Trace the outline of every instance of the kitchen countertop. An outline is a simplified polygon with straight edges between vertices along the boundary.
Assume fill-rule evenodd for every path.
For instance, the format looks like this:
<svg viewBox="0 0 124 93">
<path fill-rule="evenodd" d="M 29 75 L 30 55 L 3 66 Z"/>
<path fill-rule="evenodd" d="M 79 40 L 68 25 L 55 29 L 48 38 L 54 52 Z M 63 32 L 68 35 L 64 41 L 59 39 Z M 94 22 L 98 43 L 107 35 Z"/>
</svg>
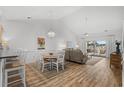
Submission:
<svg viewBox="0 0 124 93">
<path fill-rule="evenodd" d="M 4 69 L 4 61 L 5 63 L 4 59 L 9 58 L 18 57 L 18 54 L 17 56 L 16 52 L 9 50 L 0 50 L 0 87 L 4 86 L 3 79 L 4 81 L 3 77 Z"/>
<path fill-rule="evenodd" d="M 17 57 L 17 54 L 16 53 L 9 50 L 0 50 L 0 59 L 6 58 Z"/>
</svg>

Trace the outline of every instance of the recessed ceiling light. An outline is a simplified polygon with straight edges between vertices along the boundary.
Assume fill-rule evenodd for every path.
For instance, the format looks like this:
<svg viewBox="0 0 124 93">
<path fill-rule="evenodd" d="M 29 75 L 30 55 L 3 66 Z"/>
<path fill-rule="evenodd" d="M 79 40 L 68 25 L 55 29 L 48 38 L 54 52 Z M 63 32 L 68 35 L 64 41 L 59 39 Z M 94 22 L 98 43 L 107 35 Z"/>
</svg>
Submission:
<svg viewBox="0 0 124 93">
<path fill-rule="evenodd" d="M 104 30 L 104 32 L 108 32 L 108 30 Z"/>
<path fill-rule="evenodd" d="M 28 15 L 27 19 L 31 19 L 33 17 L 29 16 Z"/>
</svg>

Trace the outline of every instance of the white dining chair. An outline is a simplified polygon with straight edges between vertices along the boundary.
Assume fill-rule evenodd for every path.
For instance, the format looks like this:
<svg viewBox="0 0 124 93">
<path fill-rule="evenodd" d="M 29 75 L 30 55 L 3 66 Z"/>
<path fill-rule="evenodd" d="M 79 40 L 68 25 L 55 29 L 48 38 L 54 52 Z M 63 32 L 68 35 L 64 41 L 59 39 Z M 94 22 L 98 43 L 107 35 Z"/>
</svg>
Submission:
<svg viewBox="0 0 124 93">
<path fill-rule="evenodd" d="M 51 62 L 47 60 L 46 61 L 43 57 L 43 55 L 41 55 L 41 60 L 40 58 L 42 72 L 44 72 L 44 69 L 47 67 L 51 68 Z"/>
<path fill-rule="evenodd" d="M 65 52 L 58 52 L 57 56 L 58 54 L 57 61 L 53 62 L 52 61 L 52 66 L 56 68 L 57 72 L 59 71 L 59 66 L 61 66 L 64 71 L 64 60 Z"/>
<path fill-rule="evenodd" d="M 36 65 L 39 71 L 41 70 L 41 65 L 43 60 L 42 56 L 42 52 L 38 51 L 37 52 L 34 57 L 35 59 Z"/>
</svg>

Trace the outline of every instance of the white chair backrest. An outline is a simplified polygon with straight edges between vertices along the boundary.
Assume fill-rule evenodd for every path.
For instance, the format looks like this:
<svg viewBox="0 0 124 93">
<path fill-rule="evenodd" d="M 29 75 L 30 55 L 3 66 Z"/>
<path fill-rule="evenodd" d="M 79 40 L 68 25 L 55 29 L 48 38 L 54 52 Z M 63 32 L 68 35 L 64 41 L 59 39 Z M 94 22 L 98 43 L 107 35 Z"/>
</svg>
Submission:
<svg viewBox="0 0 124 93">
<path fill-rule="evenodd" d="M 22 50 L 17 50 L 17 54 L 20 61 L 20 64 L 25 64 L 26 56 L 26 51 Z"/>
<path fill-rule="evenodd" d="M 42 55 L 41 53 L 40 58 L 40 62 L 43 63 L 44 63 L 43 53 Z"/>
<path fill-rule="evenodd" d="M 57 54 L 65 55 L 65 51 L 58 51 Z"/>
<path fill-rule="evenodd" d="M 60 63 L 64 62 L 64 58 L 65 54 L 63 53 L 58 53 L 57 62 Z"/>
</svg>

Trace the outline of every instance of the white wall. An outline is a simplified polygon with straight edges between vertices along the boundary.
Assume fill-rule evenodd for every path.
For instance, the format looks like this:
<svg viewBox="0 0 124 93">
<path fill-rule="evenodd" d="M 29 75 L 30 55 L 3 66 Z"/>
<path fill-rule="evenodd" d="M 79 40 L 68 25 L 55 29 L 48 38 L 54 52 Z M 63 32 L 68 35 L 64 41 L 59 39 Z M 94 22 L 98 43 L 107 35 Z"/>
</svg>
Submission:
<svg viewBox="0 0 124 93">
<path fill-rule="evenodd" d="M 12 48 L 21 48 L 29 50 L 36 50 L 37 48 L 37 37 L 40 36 L 44 36 L 46 41 L 46 49 L 53 50 L 57 49 L 61 49 L 64 47 L 62 46 L 66 44 L 66 41 L 71 41 L 69 40 L 75 41 L 75 37 L 73 33 L 70 33 L 70 31 L 66 31 L 63 29 L 66 29 L 60 21 L 54 20 L 46 20 L 34 21 L 28 20 L 30 21 L 4 21 L 4 31 L 5 29 L 4 37 L 8 39 L 9 41 L 9 46 Z M 55 38 L 48 38 L 47 33 L 52 27 L 52 30 L 56 32 L 56 34 Z"/>
</svg>

